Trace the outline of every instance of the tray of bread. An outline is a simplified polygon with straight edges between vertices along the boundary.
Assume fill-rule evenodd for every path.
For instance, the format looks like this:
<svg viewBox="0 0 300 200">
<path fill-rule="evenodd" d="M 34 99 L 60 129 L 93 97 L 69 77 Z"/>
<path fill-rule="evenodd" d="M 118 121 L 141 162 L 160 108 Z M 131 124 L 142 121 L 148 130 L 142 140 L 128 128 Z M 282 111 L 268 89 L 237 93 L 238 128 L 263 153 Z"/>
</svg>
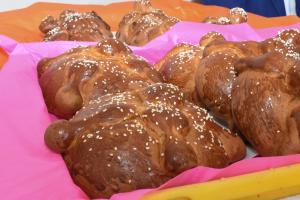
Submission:
<svg viewBox="0 0 300 200">
<path fill-rule="evenodd" d="M 299 127 L 299 95 L 300 24 L 259 29 L 252 28 L 251 15 L 240 8 L 228 9 L 220 18 L 207 16 L 198 22 L 181 21 L 179 17 L 169 16 L 146 0 L 136 0 L 131 9 L 119 22 L 119 30 L 114 30 L 107 19 L 95 11 L 82 12 L 69 9 L 64 10 L 57 16 L 48 15 L 39 21 L 40 41 L 23 43 L 0 34 L 0 46 L 6 53 L 7 61 L 0 72 L 0 113 L 0 154 L 5 161 L 1 168 L 6 185 L 0 190 L 2 195 L 8 199 L 20 198 L 55 199 L 172 199 L 176 198 L 195 199 L 198 190 L 233 187 L 240 183 L 249 183 L 258 187 L 223 199 L 255 198 L 259 195 L 277 198 L 284 193 L 297 194 L 299 182 L 279 182 L 283 173 L 290 178 L 299 169 L 298 165 L 287 167 L 300 162 Z M 202 198 L 219 199 L 218 194 L 201 193 Z M 269 188 L 265 186 L 273 181 L 269 177 L 273 177 L 276 182 Z M 258 177 L 257 181 L 248 181 L 253 177 Z M 186 196 L 183 191 L 191 191 Z M 266 183 L 259 186 L 262 180 Z M 272 169 L 270 173 L 263 171 Z"/>
</svg>

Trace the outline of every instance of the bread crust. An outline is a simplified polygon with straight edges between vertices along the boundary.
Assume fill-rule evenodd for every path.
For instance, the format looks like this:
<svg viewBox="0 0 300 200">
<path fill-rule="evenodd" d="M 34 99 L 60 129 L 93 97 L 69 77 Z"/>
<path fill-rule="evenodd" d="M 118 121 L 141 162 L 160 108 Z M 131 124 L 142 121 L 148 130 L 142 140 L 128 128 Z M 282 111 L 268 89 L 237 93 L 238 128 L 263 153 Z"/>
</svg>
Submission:
<svg viewBox="0 0 300 200">
<path fill-rule="evenodd" d="M 44 41 L 94 41 L 98 42 L 105 38 L 112 38 L 113 36 L 110 30 L 110 26 L 94 11 L 83 13 L 78 12 L 70 10 L 65 10 L 59 15 L 61 16 L 57 19 L 49 15 L 41 21 L 39 28 L 41 32 L 45 33 Z"/>
<path fill-rule="evenodd" d="M 142 46 L 159 36 L 167 31 L 180 21 L 176 18 L 166 16 L 162 11 L 157 9 L 153 9 L 151 3 L 147 0 L 136 0 L 134 6 L 134 11 L 131 12 L 125 15 L 122 20 L 119 24 L 119 29 L 116 34 L 116 38 L 125 43 L 129 45 L 136 46 Z"/>
<path fill-rule="evenodd" d="M 48 127 L 45 133 L 45 142 L 48 147 L 55 152 L 62 153 L 70 173 L 75 183 L 91 198 L 108 198 L 116 193 L 132 191 L 138 189 L 153 188 L 157 187 L 186 170 L 199 166 L 204 166 L 217 168 L 226 167 L 228 164 L 244 158 L 247 148 L 238 136 L 219 126 L 213 121 L 205 109 L 201 109 L 193 104 L 183 100 L 182 94 L 177 87 L 170 84 L 157 83 L 149 86 L 141 87 L 137 84 L 133 84 L 134 90 L 130 92 L 103 96 L 96 100 L 92 100 L 69 121 L 63 120 L 57 121 Z"/>
<path fill-rule="evenodd" d="M 41 87 L 46 104 L 49 112 L 69 120 L 75 113 L 90 101 L 109 93 L 118 93 L 130 90 L 129 84 L 133 82 L 144 82 L 141 84 L 151 84 L 164 81 L 162 77 L 155 68 L 153 68 L 146 60 L 141 57 L 134 55 L 131 50 L 120 41 L 115 39 L 104 39 L 96 45 L 87 47 L 81 46 L 76 47 L 63 54 L 53 58 L 43 58 L 38 64 L 37 68 L 39 79 L 39 83 Z"/>
<path fill-rule="evenodd" d="M 243 8 L 235 7 L 230 10 L 226 17 L 217 18 L 212 16 L 207 17 L 204 19 L 203 19 L 201 23 L 216 24 L 221 25 L 238 24 L 247 22 L 247 14 L 245 10 Z"/>
<path fill-rule="evenodd" d="M 298 118 L 297 110 L 299 91 L 299 70 L 298 65 L 299 55 L 297 52 L 299 32 L 293 29 L 280 31 L 278 35 L 274 38 L 267 39 L 261 42 L 248 41 L 240 42 L 231 42 L 217 39 L 212 41 L 207 44 L 203 52 L 203 58 L 198 67 L 195 78 L 196 88 L 200 97 L 208 108 L 218 117 L 229 123 L 229 129 L 242 135 L 247 139 L 261 156 L 272 156 L 287 155 L 299 153 L 298 127 L 296 125 Z"/>
</svg>

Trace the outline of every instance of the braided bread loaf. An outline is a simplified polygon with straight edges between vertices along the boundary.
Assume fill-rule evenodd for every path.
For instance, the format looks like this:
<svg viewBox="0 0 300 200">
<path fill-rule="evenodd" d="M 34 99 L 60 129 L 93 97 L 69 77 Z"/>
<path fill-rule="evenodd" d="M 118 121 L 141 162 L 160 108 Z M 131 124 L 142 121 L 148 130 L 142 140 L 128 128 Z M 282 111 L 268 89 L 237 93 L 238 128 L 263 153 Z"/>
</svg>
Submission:
<svg viewBox="0 0 300 200">
<path fill-rule="evenodd" d="M 64 10 L 60 15 L 59 20 L 49 15 L 41 21 L 39 28 L 45 35 L 44 41 L 97 41 L 97 42 L 105 38 L 114 37 L 110 31 L 110 27 L 98 14 L 93 11 L 84 13 L 81 13 L 70 10 Z"/>
<path fill-rule="evenodd" d="M 225 39 L 223 36 L 216 32 L 209 32 L 202 37 L 198 45 L 193 45 L 186 43 L 181 43 L 172 48 L 161 60 L 157 62 L 154 66 L 162 75 L 167 83 L 170 83 L 177 86 L 183 94 L 184 99 L 194 103 L 202 108 L 207 108 L 201 99 L 195 87 L 195 74 L 199 64 L 202 59 L 203 55 L 203 50 L 206 45 L 210 42 L 216 39 Z"/>
<path fill-rule="evenodd" d="M 157 37 L 169 30 L 172 26 L 176 24 L 179 20 L 173 17 L 169 18 L 160 10 L 152 8 L 151 3 L 147 0 L 136 0 L 134 5 L 134 9 L 135 10 L 124 16 L 123 20 L 119 23 L 119 29 L 116 34 L 116 38 L 129 45 L 136 46 L 142 46 Z"/>
<path fill-rule="evenodd" d="M 297 67 L 294 68 L 295 72 L 293 75 L 289 74 L 296 61 L 300 59 L 298 51 L 300 42 L 300 34 L 298 30 L 294 29 L 280 31 L 276 37 L 265 40 L 261 42 L 248 41 L 242 42 L 234 42 L 226 41 L 223 36 L 215 32 L 211 32 L 203 36 L 200 41 L 201 45 L 179 44 L 172 49 L 162 60 L 155 64 L 167 82 L 176 85 L 183 93 L 186 100 L 193 101 L 199 105 L 199 102 L 205 105 L 219 118 L 229 123 L 227 127 L 234 132 L 239 133 L 241 137 L 245 136 L 259 153 L 264 156 L 284 155 L 298 153 L 299 146 L 298 139 L 294 139 L 298 133 L 295 129 L 297 122 L 296 114 L 292 117 L 287 117 L 290 103 L 294 105 L 295 100 L 298 96 L 298 84 L 300 79 L 295 75 Z M 282 102 L 278 101 L 277 106 L 282 106 L 271 112 L 263 115 L 257 110 L 269 103 L 266 100 L 266 96 L 273 100 L 276 94 L 272 95 L 277 87 L 283 88 L 281 92 L 277 90 L 279 96 L 284 95 L 287 99 Z M 261 82 L 266 79 L 269 79 L 263 83 L 268 86 L 259 85 L 261 89 L 253 95 L 254 91 L 254 86 L 257 87 L 252 80 L 257 80 L 256 84 Z M 260 134 L 264 132 L 272 133 L 272 136 Z M 198 98 L 194 98 L 192 94 L 197 94 Z M 269 77 L 272 77 L 275 81 L 271 82 Z M 237 79 L 237 74 L 241 74 L 241 77 Z M 272 125 L 274 123 L 273 129 L 269 130 Z M 259 70 L 260 75 L 253 75 L 258 73 Z M 232 102 L 233 94 L 235 99 Z M 250 123 L 250 118 L 254 122 Z M 290 109 L 296 109 L 295 106 Z M 265 111 L 267 108 L 261 108 Z M 284 80 L 280 82 L 280 78 Z M 236 85 L 236 89 L 232 90 Z"/>
<path fill-rule="evenodd" d="M 116 193 L 132 191 L 138 189 L 157 187 L 186 170 L 199 166 L 205 166 L 217 168 L 225 167 L 230 163 L 242 159 L 245 155 L 246 149 L 244 144 L 238 136 L 220 127 L 212 120 L 207 111 L 198 107 L 193 104 L 183 100 L 182 95 L 176 86 L 170 84 L 158 83 L 148 86 L 148 84 L 132 83 L 133 91 L 117 94 L 109 94 L 91 101 L 82 108 L 70 121 L 64 120 L 56 121 L 48 127 L 45 133 L 45 143 L 51 150 L 62 154 L 74 182 L 91 198 L 108 198 Z"/>
<path fill-rule="evenodd" d="M 236 24 L 247 22 L 247 14 L 243 8 L 235 7 L 237 8 L 232 8 L 229 12 L 226 17 L 222 17 L 218 19 L 218 18 L 210 16 L 205 18 L 202 22 L 202 23 L 215 24 L 221 25 Z"/>
<path fill-rule="evenodd" d="M 170 83 L 177 86 L 183 94 L 184 99 L 194 103 L 202 108 L 206 108 L 199 96 L 195 88 L 195 79 L 194 79 L 197 67 L 198 66 L 203 54 L 203 48 L 197 45 L 193 45 L 185 43 L 181 43 L 172 48 L 161 60 L 154 65 L 155 68 L 159 70 L 162 75 L 167 83 Z"/>
<path fill-rule="evenodd" d="M 300 122 L 300 101 L 298 98 L 300 94 L 300 74 L 300 63 L 292 58 L 288 58 L 275 50 L 257 57 L 250 57 L 238 59 L 235 64 L 235 70 L 238 75 L 232 86 L 232 98 L 231 100 L 232 114 L 237 124 L 241 131 L 261 156 L 276 156 L 296 154 L 300 153 L 300 130 L 299 126 Z"/>
<path fill-rule="evenodd" d="M 287 56 L 295 58 L 299 58 L 299 54 L 294 51 L 296 47 L 278 37 L 265 40 L 261 42 L 248 41 L 242 42 L 232 42 L 221 39 L 217 39 L 210 42 L 204 49 L 203 54 L 204 59 L 201 62 L 197 70 L 195 78 L 196 88 L 201 98 L 207 107 L 218 117 L 228 122 L 230 129 L 236 132 L 239 131 L 235 125 L 231 112 L 231 93 L 232 85 L 236 78 L 236 72 L 234 69 L 234 64 L 239 58 L 246 57 L 255 57 L 266 53 L 275 50 L 282 53 Z M 292 30 L 286 30 L 285 33 L 291 31 L 296 32 Z"/>
<path fill-rule="evenodd" d="M 133 82 L 145 82 L 151 84 L 159 82 L 163 82 L 162 76 L 148 63 L 144 59 L 133 54 L 132 51 L 121 42 L 115 39 L 104 39 L 94 46 L 87 46 L 89 47 L 79 46 L 74 48 L 65 53 L 53 58 L 45 58 L 40 61 L 37 66 L 39 81 L 47 107 L 49 112 L 67 119 L 69 119 L 80 109 L 89 102 L 103 95 L 113 93 L 118 93 L 130 90 L 129 84 Z"/>
<path fill-rule="evenodd" d="M 299 58 L 299 54 L 296 51 L 300 34 L 296 29 L 290 30 L 282 30 L 276 37 L 259 42 L 248 41 L 242 42 L 230 42 L 223 40 L 215 40 L 209 43 L 204 50 L 203 55 L 204 59 L 201 62 L 197 70 L 195 79 L 197 91 L 205 104 L 215 115 L 229 123 L 229 128 L 235 132 L 241 131 L 258 152 L 261 156 L 269 156 L 284 155 L 298 153 L 299 145 L 297 140 L 292 141 L 291 137 L 297 134 L 295 128 L 291 129 L 287 124 L 298 119 L 289 119 L 288 112 L 290 102 L 294 102 L 297 88 L 298 77 L 288 74 Z M 285 96 L 278 100 L 278 96 Z M 266 113 L 266 106 L 270 109 Z"/>
</svg>

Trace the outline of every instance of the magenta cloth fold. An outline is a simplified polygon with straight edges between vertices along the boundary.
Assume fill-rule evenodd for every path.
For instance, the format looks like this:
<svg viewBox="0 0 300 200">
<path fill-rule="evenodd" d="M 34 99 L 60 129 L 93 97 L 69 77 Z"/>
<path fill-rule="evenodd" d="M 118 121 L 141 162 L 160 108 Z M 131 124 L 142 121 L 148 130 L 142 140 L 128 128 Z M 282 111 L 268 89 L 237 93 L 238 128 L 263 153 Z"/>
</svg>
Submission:
<svg viewBox="0 0 300 200">
<path fill-rule="evenodd" d="M 36 199 L 48 200 L 57 199 L 83 200 L 88 198 L 72 181 L 61 155 L 52 152 L 45 146 L 43 138 L 45 129 L 53 121 L 58 119 L 54 116 L 49 114 L 45 105 L 37 76 L 36 67 L 39 60 L 45 57 L 56 56 L 79 44 L 90 45 L 96 43 L 84 42 L 58 42 L 36 43 L 19 43 L 4 36 L 0 36 L 0 45 L 9 55 L 9 59 L 0 72 L 0 173 L 0 199 L 10 200 L 15 199 L 29 200 Z M 186 22 L 180 22 L 169 31 L 142 47 L 131 47 L 134 53 L 145 58 L 152 64 L 158 61 L 176 44 L 184 41 L 197 45 L 202 35 L 210 31 L 218 31 L 228 40 L 236 41 L 251 40 L 259 41 L 276 35 L 281 29 L 294 28 L 300 29 L 300 23 L 287 27 L 278 27 L 260 30 L 253 29 L 247 24 L 221 26 L 215 25 Z M 162 189 L 214 180 L 224 177 L 231 177 L 293 164 L 300 163 L 300 155 L 277 157 L 260 157 L 239 161 L 223 169 L 215 169 L 204 167 L 199 167 L 186 171 L 163 185 L 158 189 Z M 157 189 L 146 189 L 115 195 L 110 199 L 115 200 L 128 199 L 135 200 L 147 193 Z"/>
</svg>

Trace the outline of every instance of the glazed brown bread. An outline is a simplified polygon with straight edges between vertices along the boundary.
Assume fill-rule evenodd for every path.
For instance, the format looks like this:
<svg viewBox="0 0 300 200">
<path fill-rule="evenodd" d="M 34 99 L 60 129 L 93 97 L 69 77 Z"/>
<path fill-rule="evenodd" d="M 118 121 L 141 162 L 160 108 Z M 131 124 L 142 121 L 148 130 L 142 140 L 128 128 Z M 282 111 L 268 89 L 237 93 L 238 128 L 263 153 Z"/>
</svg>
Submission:
<svg viewBox="0 0 300 200">
<path fill-rule="evenodd" d="M 44 19 L 42 21 L 39 28 L 45 35 L 44 41 L 94 41 L 98 42 L 103 39 L 113 37 L 112 33 L 110 31 L 110 26 L 96 13 L 94 11 L 83 13 L 78 12 L 70 10 L 64 10 L 60 15 L 59 20 L 49 15 Z"/>
<path fill-rule="evenodd" d="M 226 17 L 222 17 L 218 19 L 218 18 L 211 16 L 205 18 L 202 22 L 202 23 L 215 24 L 221 25 L 236 24 L 247 22 L 247 14 L 243 8 L 242 8 L 237 7 L 230 10 Z"/>
<path fill-rule="evenodd" d="M 205 19 L 203 19 L 201 23 L 213 24 L 217 24 L 218 22 L 218 18 L 211 16 L 206 17 Z"/>
<path fill-rule="evenodd" d="M 279 38 L 283 40 L 284 42 L 285 40 L 287 44 L 293 44 L 291 45 L 296 46 L 300 44 L 300 37 L 299 30 L 295 29 L 286 29 L 288 30 L 283 30 L 279 31 L 277 36 L 275 37 L 278 38 Z"/>
<path fill-rule="evenodd" d="M 169 30 L 172 26 L 179 22 L 179 20 L 173 17 L 169 18 L 160 10 L 152 8 L 151 3 L 147 0 L 136 0 L 134 6 L 134 11 L 131 12 L 124 16 L 123 20 L 119 23 L 119 29 L 116 34 L 116 38 L 129 45 L 136 46 L 142 46 L 157 37 Z"/>
<path fill-rule="evenodd" d="M 195 76 L 195 86 L 198 93 L 201 98 L 206 106 L 219 118 L 229 123 L 228 125 L 230 129 L 235 132 L 238 132 L 238 130 L 234 123 L 231 113 L 231 92 L 232 84 L 236 76 L 234 70 L 234 64 L 237 59 L 241 57 L 256 56 L 259 54 L 258 49 L 259 46 L 257 42 L 247 41 L 249 42 L 231 42 L 224 40 L 217 39 L 210 42 L 205 48 L 203 54 L 204 59 L 200 63 L 196 71 Z"/>
<path fill-rule="evenodd" d="M 74 182 L 91 198 L 108 198 L 116 193 L 132 191 L 138 189 L 157 187 L 186 170 L 199 166 L 205 166 L 217 168 L 226 167 L 230 163 L 242 159 L 245 155 L 246 149 L 244 144 L 238 136 L 215 124 L 205 109 L 201 109 L 193 104 L 183 100 L 183 95 L 175 85 L 160 83 L 149 85 L 134 82 L 130 84 L 132 91 L 119 94 L 109 94 L 91 101 L 76 114 L 70 121 L 64 120 L 56 121 L 48 127 L 45 133 L 45 143 L 51 150 L 62 154 Z"/>
<path fill-rule="evenodd" d="M 207 44 L 214 40 L 218 39 L 221 40 L 226 40 L 223 35 L 222 35 L 219 33 L 215 31 L 210 31 L 212 32 L 209 32 L 203 35 L 201 38 L 199 43 L 200 47 L 204 47 L 203 48 L 207 46 Z"/>
<path fill-rule="evenodd" d="M 233 51 L 229 49 L 221 52 L 210 55 L 203 59 L 198 68 L 196 72 L 195 79 L 195 86 L 198 93 L 201 98 L 206 106 L 219 118 L 229 123 L 229 127 L 231 130 L 236 132 L 231 114 L 231 106 L 230 108 L 231 100 L 231 90 L 232 84 L 235 79 L 234 66 L 235 61 L 239 58 L 237 55 L 232 52 Z"/>
<path fill-rule="evenodd" d="M 218 117 L 228 122 L 229 129 L 237 133 L 241 132 L 258 152 L 261 156 L 273 156 L 294 154 L 299 152 L 299 139 L 295 139 L 298 132 L 296 128 L 297 120 L 297 103 L 299 78 L 296 74 L 297 68 L 296 61 L 299 60 L 299 55 L 296 51 L 299 41 L 300 34 L 298 30 L 291 29 L 280 31 L 276 38 L 272 38 L 259 42 L 248 41 L 242 42 L 230 42 L 223 39 L 216 39 L 207 44 L 203 52 L 203 59 L 200 63 L 195 76 L 195 85 L 199 95 L 207 107 Z"/>
<path fill-rule="evenodd" d="M 300 121 L 300 100 L 298 100 L 300 88 L 299 81 L 300 63 L 292 58 L 288 58 L 275 50 L 266 54 L 256 57 L 240 58 L 235 64 L 235 71 L 239 74 L 233 84 L 232 91 L 232 114 L 240 129 L 248 140 L 258 152 L 261 156 L 277 156 L 295 154 L 300 153 L 300 131 L 299 127 Z"/>
<path fill-rule="evenodd" d="M 39 82 L 49 112 L 67 119 L 69 119 L 80 109 L 90 101 L 107 94 L 114 93 L 120 93 L 131 89 L 127 84 L 134 82 L 145 82 L 151 84 L 164 81 L 160 73 L 142 58 L 134 55 L 130 49 L 121 42 L 115 39 L 104 39 L 94 46 L 87 46 L 89 47 L 79 46 L 74 48 L 65 53 L 53 58 L 43 58 L 38 64 L 37 69 L 39 78 Z"/>
<path fill-rule="evenodd" d="M 167 83 L 170 83 L 177 86 L 183 94 L 184 99 L 194 103 L 200 107 L 205 108 L 205 106 L 199 96 L 195 88 L 195 81 L 194 76 L 198 65 L 202 57 L 203 53 L 203 49 L 197 45 L 193 45 L 185 43 L 181 43 L 172 48 L 161 60 L 154 65 L 155 68 L 159 70 L 162 75 Z"/>
<path fill-rule="evenodd" d="M 228 122 L 230 130 L 238 133 L 238 127 L 236 127 L 231 111 L 231 93 L 232 85 L 236 78 L 236 72 L 234 69 L 234 64 L 239 58 L 248 57 L 255 57 L 266 53 L 275 50 L 289 57 L 295 58 L 299 58 L 299 54 L 295 52 L 295 46 L 277 36 L 276 38 L 272 38 L 259 42 L 252 41 L 236 42 L 232 42 L 221 39 L 215 39 L 207 44 L 203 52 L 203 59 L 200 63 L 196 72 L 195 79 L 195 86 L 199 95 L 207 107 L 219 118 Z M 282 31 L 282 35 L 289 33 L 295 34 L 295 30 L 286 30 Z"/>
<path fill-rule="evenodd" d="M 195 74 L 198 66 L 203 56 L 203 50 L 206 45 L 210 42 L 217 39 L 225 39 L 222 35 L 217 32 L 209 32 L 202 37 L 198 45 L 193 45 L 186 43 L 181 43 L 172 48 L 161 60 L 157 62 L 154 66 L 162 75 L 167 83 L 170 83 L 177 86 L 184 95 L 184 99 L 194 103 L 202 108 L 207 108 L 201 99 L 198 93 L 195 88 Z"/>
</svg>

